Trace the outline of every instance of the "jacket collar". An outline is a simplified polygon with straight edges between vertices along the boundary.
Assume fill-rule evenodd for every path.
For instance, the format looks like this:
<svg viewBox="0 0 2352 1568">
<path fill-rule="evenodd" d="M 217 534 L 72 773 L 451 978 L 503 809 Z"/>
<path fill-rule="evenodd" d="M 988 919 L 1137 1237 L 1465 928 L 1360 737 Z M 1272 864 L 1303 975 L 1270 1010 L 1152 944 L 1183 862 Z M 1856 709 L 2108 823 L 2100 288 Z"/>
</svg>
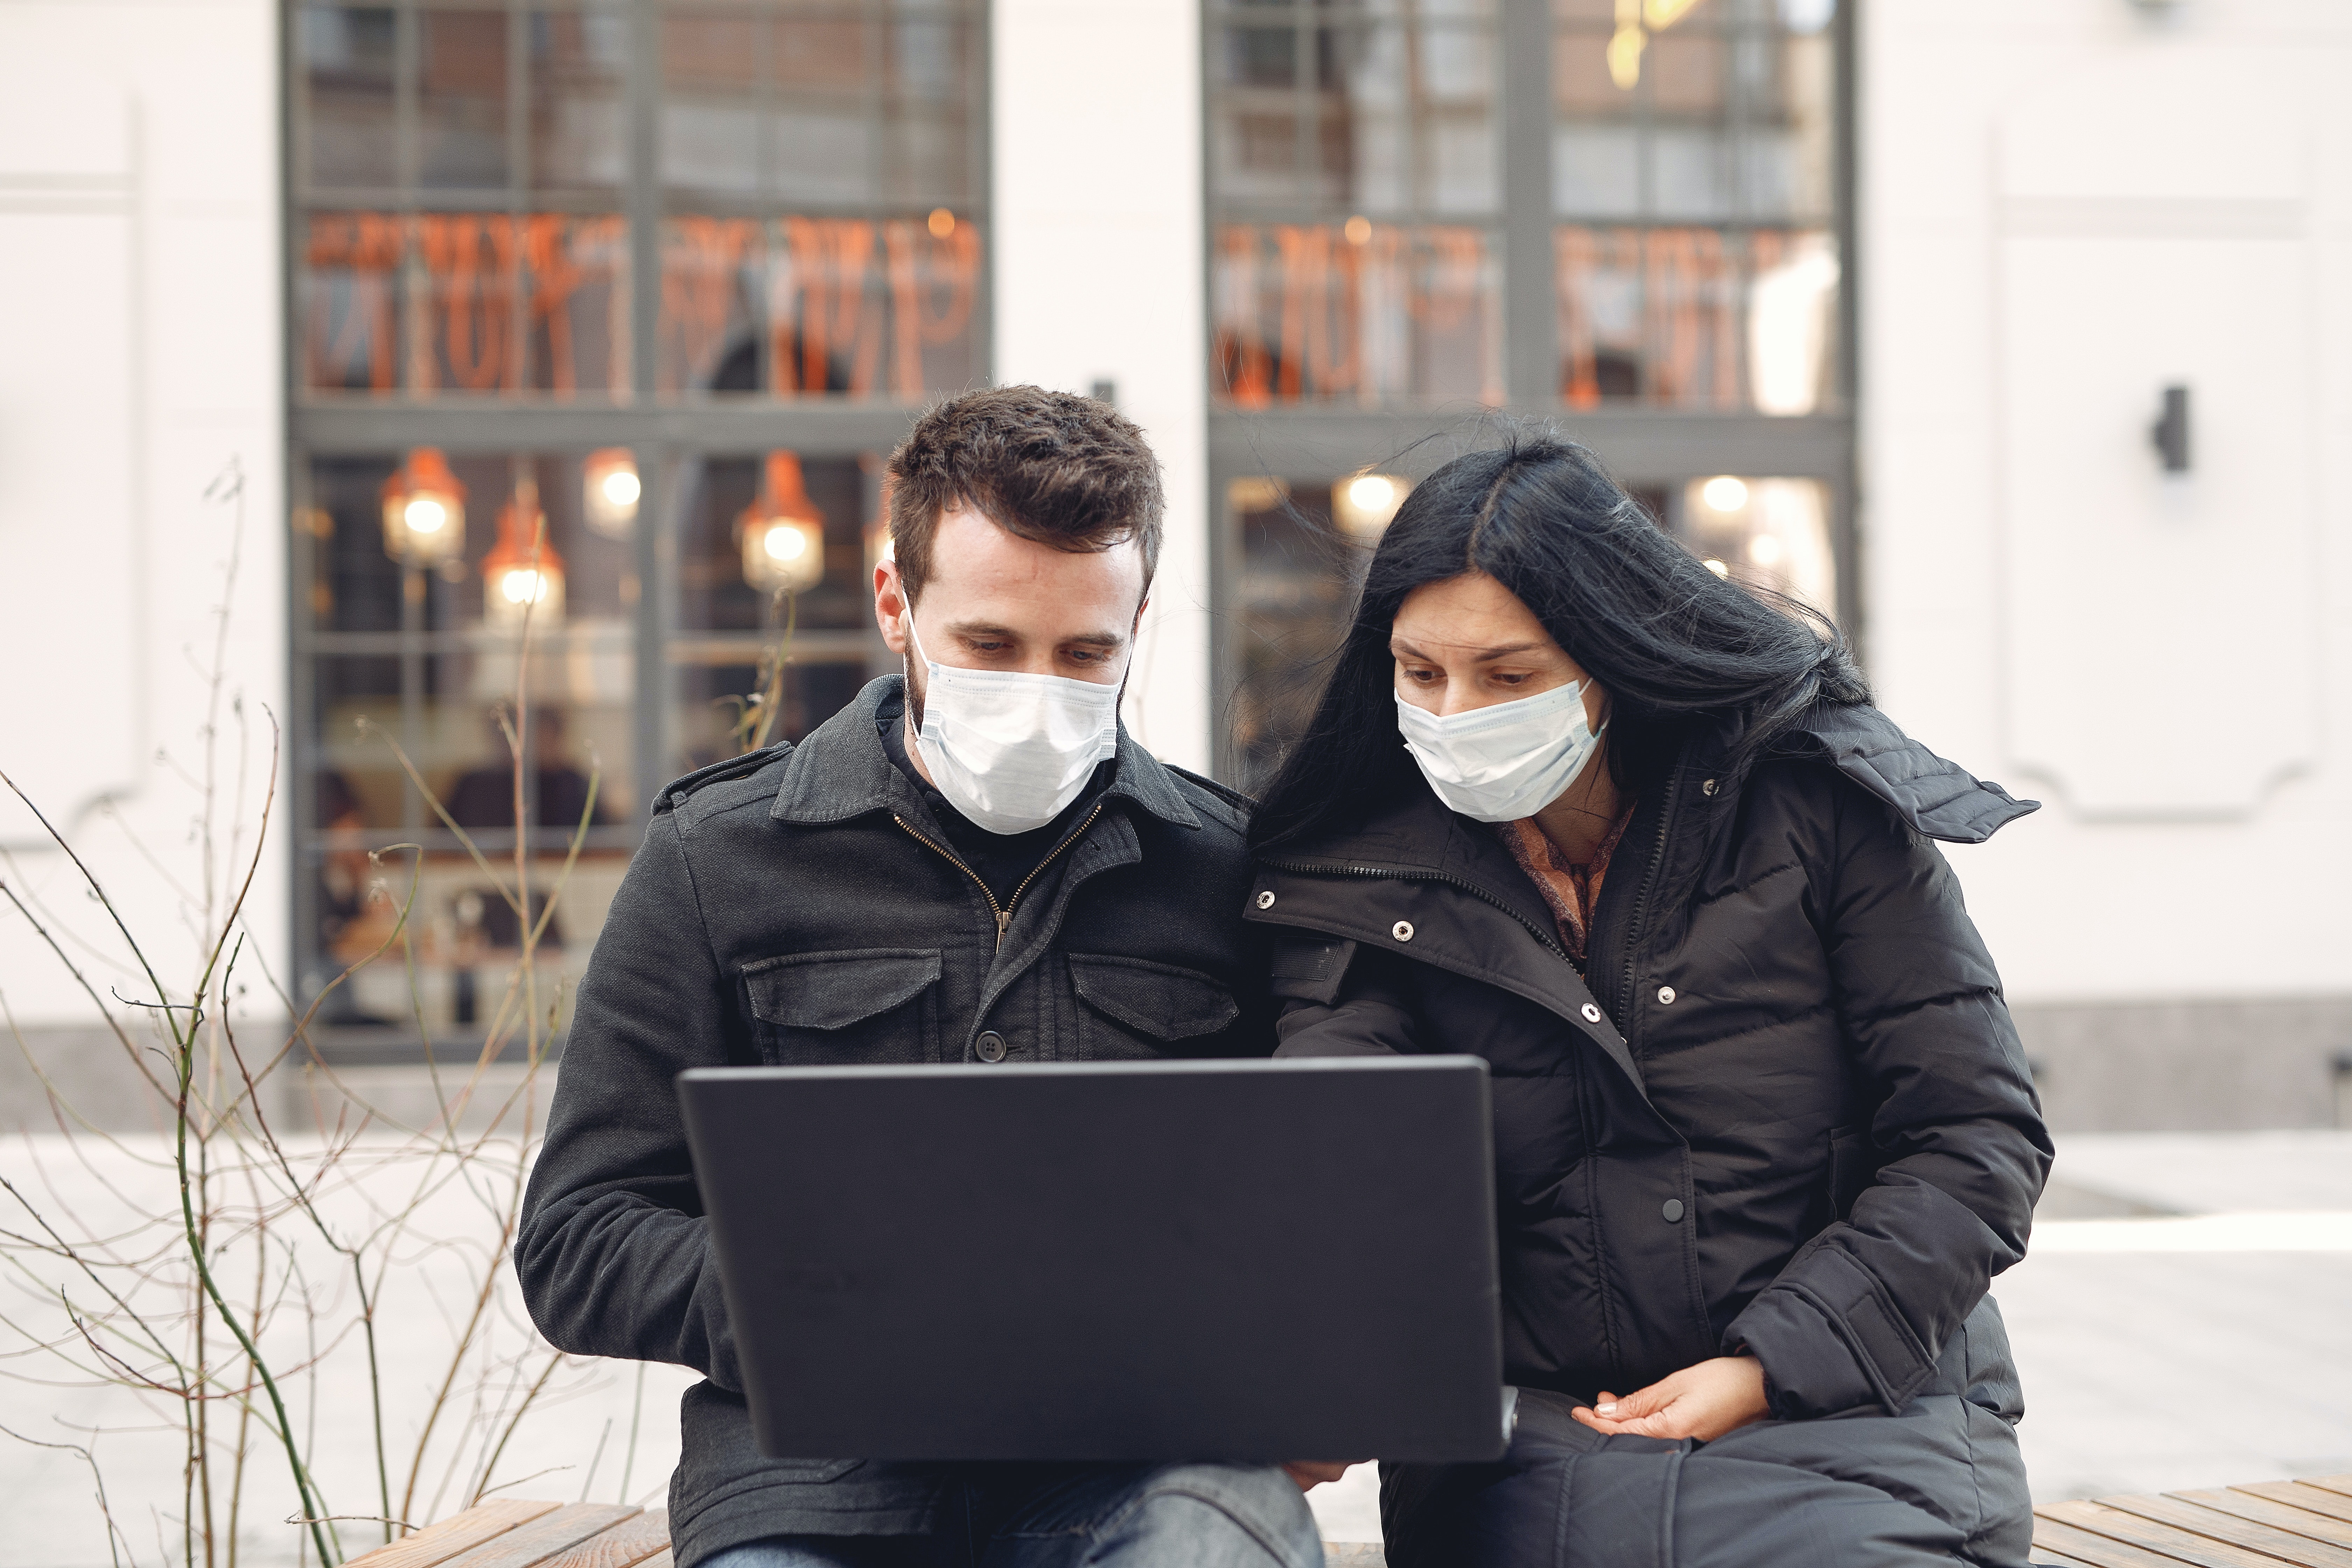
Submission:
<svg viewBox="0 0 2352 1568">
<path fill-rule="evenodd" d="M 893 673 L 869 682 L 855 700 L 790 750 L 770 817 L 773 820 L 811 826 L 836 824 L 875 812 L 906 813 L 923 809 L 918 790 L 890 760 L 877 731 L 878 712 L 887 701 L 901 695 L 903 677 Z M 1133 741 L 1120 724 L 1113 775 L 1103 798 L 1124 797 L 1147 813 L 1174 826 L 1196 829 L 1202 825 L 1165 767 Z"/>
<path fill-rule="evenodd" d="M 1409 942 L 1415 958 L 1498 986 L 1548 1008 L 1591 1037 L 1640 1094 L 1643 1079 L 1625 1040 L 1552 936 L 1554 919 L 1531 880 L 1490 826 L 1454 814 L 1423 785 L 1335 844 L 1266 856 L 1245 920 L 1315 930 L 1393 952 Z M 1475 896 L 1434 907 L 1424 890 L 1429 880 L 1466 889 Z M 1556 956 L 1529 963 L 1517 956 L 1541 948 Z M 1447 919 L 1433 920 L 1435 907 L 1444 908 Z"/>
<path fill-rule="evenodd" d="M 1536 889 L 1492 828 L 1451 811 L 1416 777 L 1404 797 L 1375 813 L 1363 826 L 1337 842 L 1272 852 L 1262 858 L 1285 869 L 1341 873 L 1356 869 L 1424 875 L 1472 884 L 1483 896 L 1507 909 L 1540 932 L 1551 930 L 1553 918 Z"/>
</svg>

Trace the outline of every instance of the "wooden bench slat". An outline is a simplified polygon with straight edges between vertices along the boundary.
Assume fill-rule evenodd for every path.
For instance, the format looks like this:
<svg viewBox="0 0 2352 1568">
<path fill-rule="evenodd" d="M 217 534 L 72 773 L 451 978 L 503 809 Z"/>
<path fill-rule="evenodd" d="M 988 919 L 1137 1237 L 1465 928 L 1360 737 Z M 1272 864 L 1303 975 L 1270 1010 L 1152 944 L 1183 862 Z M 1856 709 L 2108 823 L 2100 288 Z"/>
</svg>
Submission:
<svg viewBox="0 0 2352 1568">
<path fill-rule="evenodd" d="M 2033 1540 L 2034 1551 L 2057 1552 L 2076 1559 L 2093 1568 L 2179 1568 L 2185 1559 L 2146 1549 L 2074 1527 L 2061 1521 L 2047 1518 L 2037 1511 Z"/>
<path fill-rule="evenodd" d="M 537 1568 L 562 1552 L 639 1514 L 637 1508 L 618 1505 L 569 1504 L 448 1562 L 445 1568 Z"/>
<path fill-rule="evenodd" d="M 2060 1568 L 2352 1568 L 2352 1474 L 2153 1495 L 2132 1495 L 2048 1504 L 2034 1510 L 2033 1561 Z M 620 1506 L 506 1500 L 478 1506 L 352 1560 L 349 1568 L 675 1568 L 666 1512 Z M 1327 1568 L 1385 1568 L 1384 1549 L 1376 1542 L 1327 1542 Z"/>
<path fill-rule="evenodd" d="M 2096 1500 L 2108 1507 L 2204 1536 L 2263 1552 L 2305 1568 L 2352 1568 L 2352 1552 L 2322 1541 L 2168 1496 L 2131 1495 L 2102 1498 Z"/>
<path fill-rule="evenodd" d="M 2298 1506 L 2248 1493 L 2236 1488 L 2177 1492 L 2169 1495 L 2201 1506 L 2342 1547 L 2352 1547 L 2352 1520 L 2341 1520 Z"/>
<path fill-rule="evenodd" d="M 2089 1532 L 2132 1544 L 2204 1568 L 2279 1568 L 2283 1560 L 2275 1554 L 2189 1532 L 2171 1524 L 2155 1521 L 2092 1500 L 2058 1502 L 2035 1510 L 2040 1517 L 2074 1525 Z"/>
<path fill-rule="evenodd" d="M 459 1553 L 504 1534 L 559 1508 L 557 1502 L 520 1500 L 501 1500 L 476 1506 L 350 1560 L 346 1568 L 436 1568 Z"/>
<path fill-rule="evenodd" d="M 2228 1489 L 2286 1504 L 2336 1520 L 2352 1522 L 2352 1500 L 2329 1490 L 2298 1482 L 2273 1481 L 2236 1484 Z"/>
<path fill-rule="evenodd" d="M 656 1554 L 667 1554 L 670 1544 L 667 1510 L 655 1510 L 614 1523 L 604 1531 L 565 1550 L 544 1563 L 541 1568 L 633 1568 Z"/>
</svg>

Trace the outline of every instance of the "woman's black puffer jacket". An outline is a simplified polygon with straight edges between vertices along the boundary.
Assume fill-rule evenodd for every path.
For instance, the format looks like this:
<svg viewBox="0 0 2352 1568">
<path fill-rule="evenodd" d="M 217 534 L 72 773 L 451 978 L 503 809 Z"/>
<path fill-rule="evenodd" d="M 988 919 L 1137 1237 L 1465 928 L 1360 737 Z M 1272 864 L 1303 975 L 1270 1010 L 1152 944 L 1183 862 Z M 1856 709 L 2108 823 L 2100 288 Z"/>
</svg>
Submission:
<svg viewBox="0 0 2352 1568">
<path fill-rule="evenodd" d="M 1507 1382 L 1577 1397 L 1636 1390 L 1697 1361 L 1743 1349 L 1761 1360 L 1776 1419 L 1707 1447 L 1870 1482 L 1937 1517 L 1966 1559 L 2022 1563 L 2031 1521 L 2012 1431 L 2022 1402 L 1988 1281 L 2020 1258 L 2053 1150 L 1994 968 L 1933 838 L 1973 844 L 2032 808 L 1912 742 L 1874 708 L 1821 706 L 1734 790 L 1723 782 L 1729 727 L 1696 731 L 1658 784 L 1644 791 L 1605 877 L 1583 974 L 1566 960 L 1544 900 L 1490 827 L 1448 811 L 1423 788 L 1340 838 L 1264 854 L 1248 917 L 1286 928 L 1273 966 L 1286 1055 L 1431 1051 L 1483 1056 L 1492 1070 Z"/>
</svg>

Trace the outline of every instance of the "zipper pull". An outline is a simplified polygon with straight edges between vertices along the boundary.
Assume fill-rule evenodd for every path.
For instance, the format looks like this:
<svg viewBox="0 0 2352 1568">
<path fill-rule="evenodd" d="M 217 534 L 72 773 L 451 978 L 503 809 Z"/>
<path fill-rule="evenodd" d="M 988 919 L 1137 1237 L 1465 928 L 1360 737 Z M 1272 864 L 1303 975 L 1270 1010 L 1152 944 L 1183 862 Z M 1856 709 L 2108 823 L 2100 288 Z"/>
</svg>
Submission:
<svg viewBox="0 0 2352 1568">
<path fill-rule="evenodd" d="M 1000 947 L 1004 938 L 1013 914 L 1008 908 L 996 911 L 997 940 Z"/>
</svg>

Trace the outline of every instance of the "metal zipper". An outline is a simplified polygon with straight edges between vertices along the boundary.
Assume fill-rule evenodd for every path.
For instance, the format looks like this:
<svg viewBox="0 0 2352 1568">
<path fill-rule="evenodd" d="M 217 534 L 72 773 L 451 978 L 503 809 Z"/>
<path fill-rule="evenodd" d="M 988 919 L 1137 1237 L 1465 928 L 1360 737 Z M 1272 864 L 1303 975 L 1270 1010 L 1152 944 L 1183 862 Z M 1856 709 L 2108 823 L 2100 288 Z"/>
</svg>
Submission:
<svg viewBox="0 0 2352 1568">
<path fill-rule="evenodd" d="M 1392 868 L 1349 866 L 1339 867 L 1299 861 L 1265 858 L 1262 863 L 1275 868 L 1309 875 L 1320 874 L 1437 882 L 1457 888 L 1507 913 L 1565 962 L 1569 958 L 1556 936 L 1540 929 L 1518 911 L 1473 882 L 1444 873 L 1400 870 Z"/>
<path fill-rule="evenodd" d="M 893 813 L 893 820 L 912 837 L 950 861 L 967 875 L 981 890 L 994 917 L 996 929 L 995 946 L 1000 949 L 1022 894 L 1046 867 L 1090 827 L 1102 810 L 1103 803 L 1098 799 L 1089 815 L 1026 874 L 1004 905 L 1000 906 L 984 880 L 950 849 L 926 835 L 902 816 Z"/>
<path fill-rule="evenodd" d="M 1634 965 L 1637 944 L 1644 928 L 1649 903 L 1662 868 L 1679 791 L 1682 769 L 1679 757 L 1669 775 L 1665 797 L 1662 808 L 1656 840 L 1628 926 L 1622 979 L 1618 999 L 1621 1016 L 1633 1017 L 1632 1002 L 1634 985 Z"/>
<path fill-rule="evenodd" d="M 1028 887 L 1060 853 L 1087 831 L 1103 810 L 1103 802 L 1098 799 L 1087 816 L 1059 844 L 1035 865 L 1015 888 L 1000 920 L 999 935 L 1000 944 L 1013 910 Z"/>
</svg>

